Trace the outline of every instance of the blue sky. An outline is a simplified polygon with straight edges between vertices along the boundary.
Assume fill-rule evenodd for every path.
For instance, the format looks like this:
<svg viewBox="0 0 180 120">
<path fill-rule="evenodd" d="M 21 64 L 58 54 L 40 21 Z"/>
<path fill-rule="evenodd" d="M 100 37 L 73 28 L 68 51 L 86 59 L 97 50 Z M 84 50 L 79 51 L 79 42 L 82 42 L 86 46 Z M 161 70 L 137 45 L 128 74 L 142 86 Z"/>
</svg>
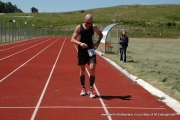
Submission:
<svg viewBox="0 0 180 120">
<path fill-rule="evenodd" d="M 137 4 L 146 5 L 163 4 L 180 4 L 180 0 L 0 0 L 3 2 L 10 2 L 14 5 L 18 5 L 16 6 L 21 9 L 24 12 L 30 12 L 30 8 L 33 7 L 37 8 L 39 12 L 66 12 L 78 10 L 85 10 L 89 9 L 98 8 L 108 7 L 122 5 L 130 5 Z"/>
</svg>

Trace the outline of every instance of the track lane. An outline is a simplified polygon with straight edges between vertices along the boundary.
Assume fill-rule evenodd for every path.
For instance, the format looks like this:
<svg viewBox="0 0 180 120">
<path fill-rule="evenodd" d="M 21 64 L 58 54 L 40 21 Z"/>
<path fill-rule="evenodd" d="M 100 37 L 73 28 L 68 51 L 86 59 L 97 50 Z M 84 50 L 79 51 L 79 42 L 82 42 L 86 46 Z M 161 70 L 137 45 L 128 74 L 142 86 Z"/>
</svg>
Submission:
<svg viewBox="0 0 180 120">
<path fill-rule="evenodd" d="M 8 76 L 16 71 L 18 70 L 16 69 L 20 69 L 18 68 L 23 66 L 28 62 L 29 62 L 30 59 L 34 59 L 32 58 L 35 57 L 38 52 L 42 52 L 40 51 L 42 50 L 50 44 L 51 44 L 55 41 L 53 40 L 57 40 L 57 38 L 55 38 L 51 40 L 42 44 L 39 46 L 37 46 L 32 49 L 26 50 L 26 52 L 21 52 L 21 53 L 14 56 L 8 59 L 0 61 L 0 67 L 1 65 L 0 74 L 1 72 L 0 77 L 0 82 L 5 81 L 3 80 L 7 78 L 5 77 L 9 77 Z"/>
<path fill-rule="evenodd" d="M 179 120 L 179 116 L 157 116 L 157 114 L 174 113 L 174 111 L 163 103 L 159 101 L 153 96 L 140 86 L 137 84 L 135 84 L 124 75 L 117 70 L 111 65 L 100 57 L 97 55 L 98 62 L 96 79 L 95 83 L 100 95 L 93 99 L 89 98 L 89 96 L 83 96 L 83 97 L 79 95 L 80 91 L 79 73 L 79 69 L 77 66 L 77 53 L 73 46 L 70 42 L 65 45 L 63 49 L 52 76 L 51 80 L 48 85 L 47 89 L 37 112 L 35 119 L 80 119 L 108 119 L 107 115 L 101 115 L 106 113 L 105 112 L 100 102 L 98 97 L 101 97 L 107 109 L 110 114 L 133 114 L 133 116 L 111 116 L 112 120 L 127 119 L 138 119 L 142 120 L 146 119 L 153 120 L 166 119 L 171 120 L 169 119 Z M 27 65 L 23 67 L 17 72 L 10 77 L 9 77 L 7 81 L 3 81 L 0 85 L 0 94 L 2 99 L 0 99 L 0 118 L 7 119 L 30 119 L 37 104 L 40 96 L 47 81 L 48 76 L 52 68 L 54 62 L 58 54 L 58 50 L 62 44 L 62 40 L 58 40 L 58 44 L 55 44 L 32 60 Z M 88 87 L 89 82 L 87 73 L 86 76 L 86 86 Z M 153 115 L 154 116 L 141 116 L 142 113 Z"/>
<path fill-rule="evenodd" d="M 62 40 L 58 40 L 58 41 L 40 54 L 20 69 L 14 74 L 7 78 L 7 80 L 2 82 L 0 85 L 0 113 L 1 114 L 0 119 L 7 119 L 11 118 L 18 119 L 30 119 L 33 112 L 40 96 L 49 74 L 51 69 L 52 69 L 53 63 L 56 57 L 57 57 L 57 53 L 56 50 L 57 46 L 62 45 Z M 20 112 L 13 112 L 14 110 L 18 110 Z M 10 107 L 8 108 L 6 110 L 6 107 Z M 8 88 L 6 89 L 3 88 Z"/>
<path fill-rule="evenodd" d="M 0 52 L 6 51 L 7 50 L 16 48 L 24 45 L 39 41 L 39 40 L 43 39 L 47 39 L 49 37 L 42 37 L 40 38 L 36 38 L 22 41 L 17 41 L 15 42 L 2 45 L 0 45 Z"/>
<path fill-rule="evenodd" d="M 115 120 L 122 119 L 135 119 L 133 118 L 142 119 L 153 119 L 151 120 L 158 119 L 178 119 L 179 116 L 158 116 L 155 114 L 174 114 L 175 112 L 170 108 L 163 103 L 159 101 L 153 96 L 137 84 L 135 84 L 111 65 L 98 56 L 98 62 L 96 80 L 96 85 L 100 95 L 94 99 L 90 99 L 89 96 L 79 96 L 79 89 L 80 85 L 79 80 L 79 69 L 77 66 L 77 59 L 76 57 L 77 53 L 75 53 L 73 49 L 70 49 L 70 42 L 68 47 L 64 47 L 62 54 L 53 75 L 48 87 L 40 108 L 37 114 L 36 119 L 50 119 L 49 115 L 54 119 L 72 119 L 70 118 L 83 119 L 85 115 L 87 119 L 111 119 Z M 125 114 L 132 114 L 134 115 L 129 117 L 125 116 L 117 116 L 119 115 L 114 116 L 102 115 L 107 114 L 99 101 L 98 97 L 99 97 L 103 100 L 105 107 L 108 111 L 109 115 L 112 114 L 124 113 Z M 88 87 L 89 82 L 87 73 L 86 76 L 86 87 Z M 146 116 L 148 114 L 152 117 Z M 145 115 L 143 116 L 143 112 Z"/>
<path fill-rule="evenodd" d="M 58 60 L 61 54 L 61 52 L 64 46 L 66 39 L 65 37 L 65 40 L 64 40 L 59 52 L 53 66 L 48 78 L 45 86 L 44 87 L 43 91 L 37 104 L 35 109 L 31 118 L 31 120 L 34 120 L 35 117 L 39 108 L 45 93 L 48 85 L 50 81 L 55 68 Z"/>
<path fill-rule="evenodd" d="M 104 113 L 104 110 L 98 98 L 92 99 L 87 95 L 88 96 L 80 96 L 81 86 L 79 80 L 79 68 L 77 65 L 77 52 L 74 46 L 70 41 L 70 38 L 67 38 L 67 42 L 65 44 L 60 57 L 55 68 L 53 75 L 47 89 L 43 99 L 40 107 L 35 118 L 36 119 L 70 119 L 74 118 L 79 119 L 93 119 L 95 118 L 101 120 L 108 119 L 107 117 L 103 118 L 101 116 L 102 113 Z M 87 74 L 86 75 L 86 86 L 88 89 L 89 83 L 89 78 Z M 45 107 L 49 106 L 48 109 Z M 94 108 L 98 108 L 96 109 L 94 111 Z"/>
<path fill-rule="evenodd" d="M 0 61 L 4 60 L 8 58 L 18 54 L 22 52 L 24 52 L 29 49 L 33 49 L 33 48 L 38 46 L 39 45 L 44 43 L 52 39 L 53 38 L 48 38 L 50 39 L 41 39 L 41 41 L 39 40 L 40 41 L 35 41 L 24 45 L 22 46 L 18 46 L 18 45 L 13 47 L 13 48 L 17 48 L 15 49 L 11 49 L 12 47 L 10 48 L 3 49 L 3 52 L 1 52 L 0 57 Z"/>
</svg>

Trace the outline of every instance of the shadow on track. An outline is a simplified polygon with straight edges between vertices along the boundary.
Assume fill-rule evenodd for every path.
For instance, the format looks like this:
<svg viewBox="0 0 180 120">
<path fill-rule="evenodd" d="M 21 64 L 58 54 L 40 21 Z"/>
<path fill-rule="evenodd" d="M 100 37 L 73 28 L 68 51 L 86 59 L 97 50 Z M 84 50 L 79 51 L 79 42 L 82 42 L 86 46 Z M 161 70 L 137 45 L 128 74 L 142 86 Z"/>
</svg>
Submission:
<svg viewBox="0 0 180 120">
<path fill-rule="evenodd" d="M 131 100 L 131 95 L 128 95 L 124 96 L 97 96 L 97 97 L 107 100 L 117 99 L 126 100 Z"/>
</svg>

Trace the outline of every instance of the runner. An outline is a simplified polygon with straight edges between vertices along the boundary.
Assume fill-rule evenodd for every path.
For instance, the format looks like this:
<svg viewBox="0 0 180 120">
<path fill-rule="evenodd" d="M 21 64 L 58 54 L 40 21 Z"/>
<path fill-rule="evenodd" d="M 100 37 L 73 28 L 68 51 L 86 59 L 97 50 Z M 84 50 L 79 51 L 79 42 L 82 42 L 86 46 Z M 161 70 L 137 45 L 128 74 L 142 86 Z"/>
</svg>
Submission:
<svg viewBox="0 0 180 120">
<path fill-rule="evenodd" d="M 80 80 L 82 87 L 81 93 L 80 94 L 81 96 L 85 96 L 86 95 L 85 82 L 85 67 L 87 63 L 90 67 L 90 77 L 89 79 L 90 81 L 88 93 L 92 99 L 93 98 L 96 96 L 93 93 L 93 87 L 95 80 L 95 74 L 96 58 L 95 49 L 97 49 L 101 40 L 103 36 L 102 33 L 94 23 L 93 25 L 93 17 L 91 14 L 87 14 L 84 19 L 84 23 L 81 24 L 76 27 L 71 39 L 71 42 L 78 45 L 78 64 L 80 67 Z M 96 32 L 99 37 L 97 42 L 95 44 L 94 41 L 94 32 Z"/>
</svg>

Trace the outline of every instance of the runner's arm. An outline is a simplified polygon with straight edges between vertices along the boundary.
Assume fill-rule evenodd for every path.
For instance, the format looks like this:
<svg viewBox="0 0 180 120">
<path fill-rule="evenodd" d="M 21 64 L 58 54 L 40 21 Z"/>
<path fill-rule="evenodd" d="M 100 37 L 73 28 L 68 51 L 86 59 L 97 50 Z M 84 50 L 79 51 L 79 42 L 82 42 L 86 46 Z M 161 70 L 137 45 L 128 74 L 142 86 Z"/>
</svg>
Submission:
<svg viewBox="0 0 180 120">
<path fill-rule="evenodd" d="M 87 48 L 89 46 L 87 44 L 83 43 L 78 40 L 77 40 L 80 33 L 80 25 L 76 27 L 71 39 L 71 42 L 77 45 L 79 45 L 84 48 Z"/>
<path fill-rule="evenodd" d="M 94 25 L 93 28 L 96 33 L 97 35 L 98 33 L 98 37 L 99 36 L 97 41 L 94 45 L 94 48 L 97 49 L 103 36 L 103 34 L 102 33 L 96 25 Z"/>
</svg>

